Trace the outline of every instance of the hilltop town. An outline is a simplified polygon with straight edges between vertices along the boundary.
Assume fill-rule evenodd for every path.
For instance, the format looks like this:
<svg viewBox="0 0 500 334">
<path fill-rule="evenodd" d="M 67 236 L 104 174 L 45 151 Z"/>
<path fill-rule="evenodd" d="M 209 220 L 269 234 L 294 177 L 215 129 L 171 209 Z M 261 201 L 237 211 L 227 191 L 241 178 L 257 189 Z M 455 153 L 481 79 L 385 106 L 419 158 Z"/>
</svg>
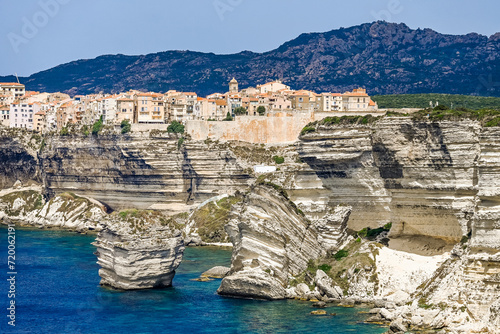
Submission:
<svg viewBox="0 0 500 334">
<path fill-rule="evenodd" d="M 233 78 L 229 83 L 229 90 L 225 93 L 215 93 L 202 98 L 194 92 L 182 92 L 171 90 L 165 93 L 145 92 L 134 90 L 117 94 L 98 94 L 69 96 L 68 94 L 27 91 L 24 85 L 19 83 L 0 83 L 0 124 L 13 128 L 21 128 L 41 133 L 57 132 L 72 124 L 81 125 L 91 125 L 100 120 L 106 125 L 116 125 L 126 122 L 133 124 L 147 124 L 148 129 L 162 128 L 162 124 L 167 124 L 174 121 L 184 124 L 189 121 L 227 121 L 239 116 L 286 116 L 291 117 L 308 114 L 314 118 L 314 114 L 334 112 L 377 112 L 378 107 L 362 87 L 349 92 L 339 93 L 317 93 L 306 90 L 293 90 L 279 80 L 240 90 L 237 80 Z"/>
</svg>

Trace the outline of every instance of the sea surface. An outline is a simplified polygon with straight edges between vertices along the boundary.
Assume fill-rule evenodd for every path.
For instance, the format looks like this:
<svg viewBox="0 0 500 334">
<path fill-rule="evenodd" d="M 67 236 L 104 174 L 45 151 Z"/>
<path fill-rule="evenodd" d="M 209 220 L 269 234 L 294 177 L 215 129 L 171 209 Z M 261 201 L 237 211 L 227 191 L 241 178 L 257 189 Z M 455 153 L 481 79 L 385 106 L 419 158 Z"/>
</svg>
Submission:
<svg viewBox="0 0 500 334">
<path fill-rule="evenodd" d="M 208 269 L 216 265 L 230 266 L 231 251 L 217 248 L 186 248 L 184 259 L 176 274 L 173 287 L 161 290 L 118 292 L 100 287 L 94 247 L 90 244 L 95 237 L 59 231 L 16 229 L 16 327 L 7 325 L 8 289 L 7 276 L 7 230 L 3 225 L 0 229 L 0 257 L 1 261 L 0 302 L 0 333 L 384 333 L 387 328 L 361 323 L 367 315 L 359 313 L 360 309 L 332 307 L 325 309 L 330 313 L 336 313 L 336 316 L 315 316 L 308 314 L 313 310 L 311 303 L 292 300 L 272 302 L 223 298 L 215 293 L 221 281 L 199 282 L 192 280 Z"/>
</svg>

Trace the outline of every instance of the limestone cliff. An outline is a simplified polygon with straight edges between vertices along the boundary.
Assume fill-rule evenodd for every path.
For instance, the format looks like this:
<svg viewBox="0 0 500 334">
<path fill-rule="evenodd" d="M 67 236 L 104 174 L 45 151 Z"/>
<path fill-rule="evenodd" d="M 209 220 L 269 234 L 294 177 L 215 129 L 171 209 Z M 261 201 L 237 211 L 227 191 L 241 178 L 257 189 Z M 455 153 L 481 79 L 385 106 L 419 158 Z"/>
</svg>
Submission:
<svg viewBox="0 0 500 334">
<path fill-rule="evenodd" d="M 0 189 L 9 188 L 18 180 L 22 182 L 33 181 L 39 181 L 40 179 L 38 171 L 37 150 L 42 144 L 42 137 L 17 129 L 4 128 L 0 124 Z"/>
<path fill-rule="evenodd" d="M 498 141 L 500 134 L 499 129 L 481 127 L 478 122 L 469 120 L 432 122 L 428 121 L 417 121 L 407 117 L 394 118 L 384 118 L 371 125 L 336 125 L 320 122 L 313 131 L 302 136 L 297 148 L 302 159 L 310 166 L 310 170 L 301 172 L 297 178 L 317 178 L 322 181 L 319 189 L 328 189 L 325 201 L 331 206 L 343 202 L 354 207 L 348 227 L 358 230 L 368 226 L 377 227 L 389 222 L 393 222 L 392 237 L 413 236 L 436 237 L 454 244 L 472 230 L 478 235 L 491 230 L 492 222 L 498 220 L 498 167 L 500 163 Z"/>
<path fill-rule="evenodd" d="M 305 270 L 310 260 L 326 255 L 328 250 L 337 245 L 332 234 L 328 234 L 328 242 L 319 237 L 320 233 L 318 227 L 304 216 L 279 188 L 267 186 L 255 186 L 242 202 L 233 206 L 233 217 L 225 228 L 234 246 L 233 250 L 231 272 L 222 281 L 218 293 L 224 295 L 248 298 L 273 299 L 282 299 L 286 297 L 289 279 Z M 337 215 L 330 215 L 327 221 L 319 222 L 320 229 L 332 231 L 336 228 L 341 229 L 347 220 L 351 210 L 345 209 L 337 211 Z"/>
<path fill-rule="evenodd" d="M 53 194 L 77 190 L 80 194 L 94 198 L 108 205 L 115 210 L 135 208 L 142 209 L 156 209 L 177 212 L 187 211 L 194 204 L 199 204 L 205 200 L 222 193 L 234 193 L 237 189 L 246 187 L 250 178 L 229 150 L 211 150 L 204 142 L 180 141 L 178 136 L 154 131 L 134 133 L 130 135 L 107 135 L 96 137 L 49 137 L 40 156 L 40 168 L 45 185 Z"/>
</svg>

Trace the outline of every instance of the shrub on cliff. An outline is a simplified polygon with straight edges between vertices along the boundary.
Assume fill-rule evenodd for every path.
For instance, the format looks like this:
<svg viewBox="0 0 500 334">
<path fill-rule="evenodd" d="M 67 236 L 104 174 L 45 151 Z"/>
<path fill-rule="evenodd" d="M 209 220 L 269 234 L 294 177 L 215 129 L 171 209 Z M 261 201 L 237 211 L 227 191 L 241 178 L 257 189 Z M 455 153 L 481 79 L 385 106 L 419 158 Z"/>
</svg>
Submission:
<svg viewBox="0 0 500 334">
<path fill-rule="evenodd" d="M 104 126 L 103 122 L 103 118 L 104 117 L 100 116 L 99 120 L 93 124 L 92 131 L 92 135 L 97 136 L 101 130 L 102 130 Z"/>
<path fill-rule="evenodd" d="M 60 135 L 63 136 L 67 136 L 69 135 L 69 131 L 67 127 L 63 127 L 60 132 Z"/>
<path fill-rule="evenodd" d="M 129 133 L 131 130 L 131 125 L 129 121 L 130 120 L 123 120 L 121 123 L 121 133 L 124 134 Z"/>
<path fill-rule="evenodd" d="M 174 120 L 168 127 L 167 130 L 168 133 L 184 133 L 185 129 L 184 125 L 183 125 L 177 121 Z"/>
<path fill-rule="evenodd" d="M 485 127 L 489 127 L 500 126 L 500 117 L 497 117 L 490 120 L 491 121 L 486 122 Z"/>
<path fill-rule="evenodd" d="M 331 117 L 327 117 L 319 122 L 319 124 L 327 126 L 332 125 L 341 125 L 360 124 L 365 125 L 369 124 L 374 123 L 382 117 L 375 117 L 370 114 L 363 116 L 357 115 L 359 116 L 347 116 L 337 117 L 335 116 Z"/>
<path fill-rule="evenodd" d="M 336 259 L 335 260 L 339 261 L 343 258 L 347 257 L 349 253 L 348 250 L 342 249 L 336 253 L 332 256 Z"/>
<path fill-rule="evenodd" d="M 315 127 L 311 126 L 307 125 L 309 126 L 305 126 L 302 130 L 300 134 L 301 136 L 309 133 L 314 132 L 316 131 Z"/>
<path fill-rule="evenodd" d="M 276 164 L 283 164 L 285 160 L 284 157 L 278 156 L 273 156 L 273 158 L 272 158 Z"/>
</svg>

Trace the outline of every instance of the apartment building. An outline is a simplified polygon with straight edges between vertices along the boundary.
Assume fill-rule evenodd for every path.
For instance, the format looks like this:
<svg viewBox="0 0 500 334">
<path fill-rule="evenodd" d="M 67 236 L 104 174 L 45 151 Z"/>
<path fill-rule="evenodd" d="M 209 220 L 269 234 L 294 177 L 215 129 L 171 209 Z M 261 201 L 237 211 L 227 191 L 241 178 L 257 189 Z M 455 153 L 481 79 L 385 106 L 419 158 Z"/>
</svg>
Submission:
<svg viewBox="0 0 500 334">
<path fill-rule="evenodd" d="M 0 105 L 9 105 L 13 103 L 17 100 L 18 100 L 25 95 L 25 87 L 23 84 L 15 83 L 0 83 Z"/>
<path fill-rule="evenodd" d="M 33 130 L 34 114 L 40 111 L 40 103 L 22 103 L 18 102 L 10 105 L 9 116 L 10 116 L 9 121 L 9 126 L 12 128 L 22 128 L 30 130 Z"/>
<path fill-rule="evenodd" d="M 137 117 L 137 123 L 164 123 L 165 121 L 166 115 L 164 95 L 157 93 L 141 93 L 136 95 Z"/>
</svg>

